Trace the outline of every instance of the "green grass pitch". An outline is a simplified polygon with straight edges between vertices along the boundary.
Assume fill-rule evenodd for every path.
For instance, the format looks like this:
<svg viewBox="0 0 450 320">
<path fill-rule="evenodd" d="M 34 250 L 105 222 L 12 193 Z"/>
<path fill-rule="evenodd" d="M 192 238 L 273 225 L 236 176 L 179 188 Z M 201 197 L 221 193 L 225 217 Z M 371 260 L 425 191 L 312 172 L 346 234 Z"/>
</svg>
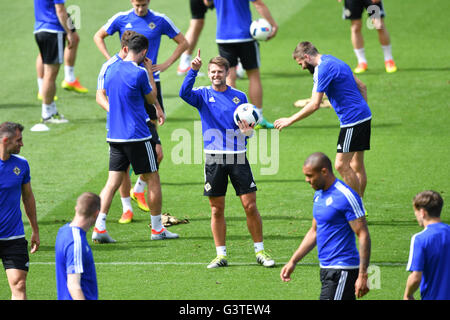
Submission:
<svg viewBox="0 0 450 320">
<path fill-rule="evenodd" d="M 269 140 L 267 148 L 254 148 L 253 170 L 258 186 L 258 206 L 263 218 L 265 247 L 277 262 L 276 268 L 266 269 L 256 264 L 243 210 L 230 185 L 226 201 L 227 239 L 230 268 L 207 270 L 205 265 L 216 255 L 210 228 L 210 211 L 207 198 L 203 197 L 203 164 L 196 162 L 194 129 L 199 117 L 195 109 L 182 102 L 177 95 L 183 79 L 177 76 L 175 64 L 161 75 L 167 123 L 159 129 L 165 156 L 160 169 L 163 195 L 163 210 L 179 218 L 188 218 L 191 223 L 170 227 L 181 236 L 179 240 L 150 242 L 149 215 L 135 207 L 135 222 L 120 226 L 121 202 L 116 194 L 107 222 L 109 232 L 119 242 L 111 245 L 92 245 L 97 268 L 100 300 L 165 300 L 317 300 L 320 291 L 319 270 L 316 249 L 298 265 L 290 283 L 282 283 L 279 277 L 280 269 L 297 247 L 311 224 L 313 191 L 304 179 L 300 169 L 305 157 L 314 151 L 323 151 L 334 160 L 339 121 L 332 109 L 321 109 L 309 118 L 288 128 L 271 138 L 271 133 L 263 130 L 256 135 L 259 141 Z M 363 28 L 370 71 L 358 77 L 368 86 L 369 104 L 373 113 L 372 150 L 366 153 L 368 185 L 364 200 L 369 216 L 369 228 L 372 240 L 371 263 L 376 286 L 364 300 L 401 299 L 408 274 L 405 270 L 411 236 L 421 230 L 415 220 L 411 205 L 412 196 L 426 188 L 442 192 L 443 200 L 448 202 L 450 162 L 450 128 L 449 124 L 450 54 L 448 38 L 449 1 L 401 1 L 385 0 L 386 24 L 391 35 L 394 58 L 400 71 L 394 74 L 385 74 L 382 53 L 375 30 Z M 108 146 L 105 140 L 105 113 L 95 102 L 96 79 L 104 59 L 92 40 L 94 34 L 113 14 L 130 9 L 130 1 L 68 0 L 67 5 L 79 5 L 81 15 L 80 44 L 75 71 L 90 92 L 84 95 L 62 90 L 59 85 L 63 78 L 62 68 L 58 77 L 58 109 L 71 121 L 64 125 L 52 125 L 49 132 L 33 132 L 29 130 L 40 118 L 40 103 L 36 98 L 37 90 L 35 60 L 38 50 L 33 34 L 34 15 L 32 1 L 1 1 L 0 8 L 2 37 L 0 122 L 13 121 L 25 124 L 23 156 L 29 160 L 40 228 L 41 246 L 39 251 L 31 256 L 27 285 L 29 300 L 56 300 L 54 261 L 54 242 L 58 228 L 72 219 L 76 197 L 83 191 L 100 192 L 107 178 Z M 291 54 L 298 41 L 309 40 L 323 53 L 331 54 L 354 66 L 356 62 L 350 40 L 349 22 L 341 20 L 342 6 L 337 1 L 287 0 L 265 0 L 280 28 L 276 39 L 260 44 L 265 117 L 272 120 L 295 113 L 293 101 L 311 96 L 312 77 L 297 66 Z M 168 15 L 184 34 L 190 19 L 188 0 L 151 0 L 150 8 Z M 215 39 L 215 14 L 209 10 L 199 44 L 205 61 L 218 54 Z M 179 132 L 189 132 L 191 147 L 190 164 L 176 164 Z M 167 58 L 174 48 L 174 42 L 166 38 L 161 45 L 159 60 Z M 7 300 L 10 294 L 4 271 L 0 271 L 0 299 Z M 117 35 L 106 40 L 110 53 L 119 49 L 119 43 Z M 242 78 L 237 84 L 239 89 L 247 91 L 248 81 Z M 450 222 L 448 204 L 444 204 L 443 221 Z M 207 78 L 199 78 L 196 85 L 207 85 Z M 24 215 L 27 239 L 31 229 Z"/>
</svg>

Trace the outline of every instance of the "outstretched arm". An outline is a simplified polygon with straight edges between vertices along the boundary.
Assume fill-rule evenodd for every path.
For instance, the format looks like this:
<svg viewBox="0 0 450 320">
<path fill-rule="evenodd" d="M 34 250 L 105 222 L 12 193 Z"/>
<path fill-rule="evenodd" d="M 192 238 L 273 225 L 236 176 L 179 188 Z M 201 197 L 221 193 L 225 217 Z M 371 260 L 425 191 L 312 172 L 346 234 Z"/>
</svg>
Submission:
<svg viewBox="0 0 450 320">
<path fill-rule="evenodd" d="M 320 108 L 320 104 L 322 100 L 324 93 L 322 92 L 314 92 L 310 101 L 304 108 L 290 117 L 286 118 L 282 118 L 275 120 L 274 124 L 275 128 L 281 131 L 285 127 L 287 127 L 298 121 L 299 121 L 309 116 Z"/>
</svg>

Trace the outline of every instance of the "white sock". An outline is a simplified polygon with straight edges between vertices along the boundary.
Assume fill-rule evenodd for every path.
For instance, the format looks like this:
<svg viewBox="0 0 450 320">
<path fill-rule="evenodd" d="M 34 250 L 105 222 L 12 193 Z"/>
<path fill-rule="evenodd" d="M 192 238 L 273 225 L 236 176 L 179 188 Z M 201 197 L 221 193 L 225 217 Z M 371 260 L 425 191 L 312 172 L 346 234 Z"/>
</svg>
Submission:
<svg viewBox="0 0 450 320">
<path fill-rule="evenodd" d="M 42 91 L 43 78 L 37 78 L 38 88 L 39 91 L 37 92 L 41 93 Z"/>
<path fill-rule="evenodd" d="M 163 228 L 162 222 L 161 215 L 155 216 L 151 215 L 151 221 L 152 229 L 156 231 L 157 232 L 161 231 Z"/>
<path fill-rule="evenodd" d="M 146 185 L 147 187 L 147 183 L 141 180 L 139 176 L 133 189 L 133 191 L 136 193 L 143 193 L 145 190 Z"/>
<path fill-rule="evenodd" d="M 367 63 L 367 61 L 365 55 L 365 49 L 363 48 L 359 48 L 361 49 L 354 49 L 354 51 L 358 61 L 358 63 Z"/>
<path fill-rule="evenodd" d="M 64 66 L 65 76 L 65 81 L 68 82 L 72 82 L 76 80 L 74 73 L 74 67 L 72 66 Z"/>
<path fill-rule="evenodd" d="M 132 213 L 133 211 L 131 204 L 131 198 L 129 197 L 123 198 L 121 197 L 122 206 L 123 208 L 123 212 L 127 212 L 129 209 Z"/>
<path fill-rule="evenodd" d="M 386 46 L 381 46 L 383 51 L 384 56 L 384 60 L 386 61 L 391 60 L 393 60 L 392 52 L 392 48 L 390 44 Z"/>
<path fill-rule="evenodd" d="M 52 115 L 56 114 L 56 106 L 54 102 L 50 103 L 52 104 L 48 104 L 48 105 L 43 103 L 42 106 L 42 110 L 41 115 L 43 119 L 46 119 L 52 116 Z"/>
<path fill-rule="evenodd" d="M 257 253 L 263 250 L 264 250 L 264 246 L 263 242 L 258 242 L 256 243 L 255 241 L 254 246 L 255 253 Z"/>
<path fill-rule="evenodd" d="M 226 247 L 227 246 L 219 246 L 217 247 L 216 248 L 216 252 L 219 257 L 219 255 L 226 256 L 227 256 Z"/>
<path fill-rule="evenodd" d="M 189 67 L 190 66 L 191 56 L 191 55 L 184 53 L 183 53 L 180 58 L 180 68 L 184 69 Z"/>
<path fill-rule="evenodd" d="M 96 228 L 100 231 L 102 231 L 106 230 L 106 220 L 107 214 L 105 213 L 99 213 L 95 224 L 95 228 Z"/>
</svg>

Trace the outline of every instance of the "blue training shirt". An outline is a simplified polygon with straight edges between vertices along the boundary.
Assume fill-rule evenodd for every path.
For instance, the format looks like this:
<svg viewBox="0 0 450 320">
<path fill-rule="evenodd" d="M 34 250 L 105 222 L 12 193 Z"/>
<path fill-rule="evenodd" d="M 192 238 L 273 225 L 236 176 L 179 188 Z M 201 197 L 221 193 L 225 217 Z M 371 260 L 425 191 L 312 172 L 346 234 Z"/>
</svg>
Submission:
<svg viewBox="0 0 450 320">
<path fill-rule="evenodd" d="M 349 127 L 370 120 L 372 116 L 370 108 L 358 89 L 352 70 L 346 63 L 330 55 L 322 55 L 319 65 L 315 67 L 314 76 L 314 85 L 313 92 L 325 92 L 339 119 L 341 127 Z"/>
<path fill-rule="evenodd" d="M 361 199 L 357 193 L 339 179 L 336 179 L 332 186 L 326 190 L 317 190 L 314 195 L 313 215 L 317 223 L 317 242 L 318 256 L 321 268 L 335 268 L 339 269 L 346 268 L 359 268 L 359 254 L 356 245 L 355 235 L 348 222 L 365 216 L 365 210 Z"/>
<path fill-rule="evenodd" d="M 55 4 L 64 4 L 66 0 L 34 0 L 35 18 L 34 33 L 43 31 L 48 32 L 65 32 L 64 28 L 62 27 L 56 14 Z"/>
<path fill-rule="evenodd" d="M 96 270 L 92 251 L 86 238 L 86 232 L 82 229 L 78 227 L 73 227 L 68 223 L 59 229 L 56 239 L 55 247 L 55 251 L 57 295 L 57 300 L 72 300 L 67 285 L 67 274 L 81 274 L 81 288 L 87 300 L 98 300 L 98 292 Z"/>
<path fill-rule="evenodd" d="M 407 268 L 408 271 L 417 271 L 422 272 L 422 277 L 420 287 L 421 298 L 424 300 L 450 300 L 450 226 L 442 222 L 438 223 L 429 224 L 423 231 L 414 235 L 411 240 L 409 258 Z"/>
<path fill-rule="evenodd" d="M 26 237 L 25 235 L 20 204 L 22 192 L 22 186 L 30 182 L 30 170 L 29 165 L 26 159 L 20 156 L 12 154 L 8 160 L 4 161 L 0 159 L 0 240 L 9 240 Z"/>
<path fill-rule="evenodd" d="M 216 43 L 233 43 L 254 41 L 250 33 L 250 27 L 252 20 L 251 12 L 249 3 L 256 0 L 214 0 L 214 2 L 217 20 L 216 29 Z"/>
<path fill-rule="evenodd" d="M 108 129 L 107 138 L 107 142 L 132 142 L 149 140 L 152 136 L 148 127 L 147 122 L 149 118 L 144 105 L 145 96 L 151 92 L 152 88 L 149 82 L 149 77 L 146 69 L 137 65 L 135 62 L 127 61 L 121 61 L 109 67 L 104 84 L 109 103 L 109 115 L 107 125 Z"/>
<path fill-rule="evenodd" d="M 114 33 L 119 32 L 119 39 L 121 39 L 123 33 L 127 30 L 132 30 L 145 36 L 149 42 L 149 48 L 146 56 L 151 60 L 154 65 L 156 65 L 162 35 L 166 35 L 172 39 L 181 32 L 175 25 L 170 18 L 163 14 L 153 11 L 149 9 L 147 15 L 141 17 L 135 14 L 134 9 L 129 10 L 124 12 L 120 12 L 110 18 L 103 28 L 109 35 L 113 35 Z M 159 71 L 154 73 L 154 77 L 155 81 L 159 81 Z"/>
<path fill-rule="evenodd" d="M 188 103 L 198 109 L 201 118 L 204 147 L 205 153 L 241 153 L 246 152 L 246 145 L 248 137 L 242 134 L 233 119 L 234 112 L 239 105 L 248 102 L 246 94 L 229 86 L 226 91 L 222 92 L 216 91 L 210 86 L 204 87 L 193 88 L 198 71 L 190 69 L 185 78 L 180 90 L 180 97 Z"/>
</svg>

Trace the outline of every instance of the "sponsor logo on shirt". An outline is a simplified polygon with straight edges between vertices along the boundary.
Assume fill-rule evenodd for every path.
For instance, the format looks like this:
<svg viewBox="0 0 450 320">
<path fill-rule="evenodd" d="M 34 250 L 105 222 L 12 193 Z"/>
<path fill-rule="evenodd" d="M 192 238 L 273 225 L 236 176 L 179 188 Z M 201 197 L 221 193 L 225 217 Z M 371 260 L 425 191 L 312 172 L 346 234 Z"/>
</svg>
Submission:
<svg viewBox="0 0 450 320">
<path fill-rule="evenodd" d="M 132 24 L 130 23 L 126 23 L 128 24 L 124 27 L 127 28 L 132 28 Z"/>
</svg>

